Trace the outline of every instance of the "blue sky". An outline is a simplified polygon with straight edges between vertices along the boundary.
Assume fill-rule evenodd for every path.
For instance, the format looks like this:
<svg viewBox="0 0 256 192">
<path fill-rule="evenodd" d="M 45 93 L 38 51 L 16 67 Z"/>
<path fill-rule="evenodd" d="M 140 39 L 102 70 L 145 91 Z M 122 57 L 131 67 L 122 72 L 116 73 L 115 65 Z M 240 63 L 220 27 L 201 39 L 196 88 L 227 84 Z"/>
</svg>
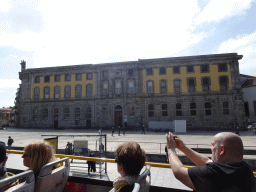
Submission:
<svg viewBox="0 0 256 192">
<path fill-rule="evenodd" d="M 172 1 L 168 0 L 154 1 L 148 0 L 134 1 L 90 0 L 62 1 L 56 0 L 52 1 L 48 0 L 1 0 L 0 7 L 0 107 L 13 106 L 16 92 L 20 82 L 18 76 L 21 60 L 27 60 L 27 68 L 32 68 L 84 64 L 92 64 L 123 61 L 132 61 L 140 59 L 185 56 L 236 52 L 244 56 L 240 63 L 240 73 L 256 76 L 256 35 L 255 26 L 256 2 L 252 0 L 188 0 Z"/>
</svg>

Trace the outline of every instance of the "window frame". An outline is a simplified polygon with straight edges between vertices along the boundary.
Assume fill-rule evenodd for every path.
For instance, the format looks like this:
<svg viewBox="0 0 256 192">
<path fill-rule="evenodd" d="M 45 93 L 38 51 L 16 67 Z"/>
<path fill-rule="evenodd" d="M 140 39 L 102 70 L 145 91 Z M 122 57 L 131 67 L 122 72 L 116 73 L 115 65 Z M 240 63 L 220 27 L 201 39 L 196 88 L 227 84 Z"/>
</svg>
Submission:
<svg viewBox="0 0 256 192">
<path fill-rule="evenodd" d="M 34 83 L 40 83 L 40 76 L 35 76 Z"/>
<path fill-rule="evenodd" d="M 202 73 L 209 73 L 210 71 L 210 65 L 208 64 L 202 64 L 200 67 L 201 74 Z M 206 66 L 207 70 L 205 68 Z"/>
<path fill-rule="evenodd" d="M 175 107 L 176 105 L 175 109 L 177 109 L 175 111 L 175 113 L 176 111 L 175 116 L 182 116 L 182 104 L 180 102 L 176 103 Z"/>
<path fill-rule="evenodd" d="M 34 100 L 39 100 L 40 94 L 40 88 L 39 87 L 35 87 L 34 90 Z M 36 90 L 38 90 L 38 93 L 36 93 Z"/>
<path fill-rule="evenodd" d="M 93 80 L 93 73 L 87 73 L 86 76 L 86 80 Z"/>
<path fill-rule="evenodd" d="M 228 71 L 228 67 L 227 63 L 219 63 L 218 66 L 218 72 L 227 72 Z M 223 70 L 222 67 L 222 66 L 225 66 Z"/>
<path fill-rule="evenodd" d="M 205 115 L 209 116 L 212 115 L 211 110 L 212 109 L 211 102 L 205 102 L 204 105 L 205 111 Z M 209 107 L 207 107 L 207 104 L 209 104 Z"/>
<path fill-rule="evenodd" d="M 70 85 L 66 85 L 64 88 L 64 98 L 68 99 L 71 98 L 71 86 Z M 68 89 L 70 90 L 67 90 Z"/>
<path fill-rule="evenodd" d="M 81 98 L 82 96 L 82 85 L 81 84 L 77 84 L 75 87 L 75 98 Z M 80 90 L 79 91 L 79 89 L 80 89 Z"/>
<path fill-rule="evenodd" d="M 225 91 L 228 90 L 228 86 L 229 82 L 228 76 L 220 76 L 219 79 L 220 89 L 221 91 Z M 226 78 L 226 83 L 223 83 L 222 80 L 224 78 Z M 225 86 L 225 89 L 222 88 Z"/>
<path fill-rule="evenodd" d="M 152 80 L 148 80 L 147 83 L 147 94 L 154 94 L 154 81 Z M 149 87 L 149 83 L 152 83 L 152 92 L 148 91 L 150 90 Z"/>
<path fill-rule="evenodd" d="M 50 77 L 51 76 L 47 75 L 45 76 L 44 77 L 44 83 L 49 83 L 50 81 Z"/>
<path fill-rule="evenodd" d="M 202 87 L 202 91 L 210 91 L 210 86 L 211 82 L 210 81 L 210 77 L 202 77 L 201 80 Z M 204 83 L 204 79 L 208 79 L 208 84 Z M 205 89 L 207 86 L 207 90 Z"/>
<path fill-rule="evenodd" d="M 115 95 L 122 95 L 123 91 L 122 88 L 123 90 L 122 80 L 120 79 L 115 79 L 114 84 L 115 84 L 114 87 L 114 91 Z M 119 85 L 120 85 L 120 87 L 116 87 Z"/>
<path fill-rule="evenodd" d="M 163 80 L 160 80 L 160 93 L 162 94 L 166 94 L 168 92 L 167 89 L 167 81 L 165 79 L 161 79 Z M 163 86 L 162 84 L 164 81 L 165 85 Z"/>
<path fill-rule="evenodd" d="M 82 74 L 80 73 L 76 73 L 75 78 L 76 81 L 82 81 Z"/>
<path fill-rule="evenodd" d="M 166 67 L 160 67 L 159 70 L 159 75 L 166 75 Z"/>
<path fill-rule="evenodd" d="M 188 65 L 188 66 L 186 66 L 186 71 L 187 73 L 195 73 L 195 70 L 194 70 L 194 65 Z M 192 68 L 190 69 L 190 68 Z M 192 70 L 191 69 L 192 69 Z M 191 70 L 191 71 L 190 70 Z"/>
<path fill-rule="evenodd" d="M 196 108 L 196 103 L 194 102 L 192 103 L 190 103 L 190 116 L 196 116 L 197 111 Z M 194 108 L 193 106 L 194 104 Z"/>
<path fill-rule="evenodd" d="M 71 75 L 69 74 L 65 74 L 65 81 L 71 81 Z"/>
<path fill-rule="evenodd" d="M 165 103 L 161 105 L 162 117 L 164 117 L 168 116 L 168 105 L 169 104 Z M 163 106 L 166 105 L 166 107 Z"/>
<path fill-rule="evenodd" d="M 174 79 L 173 81 L 174 93 L 181 93 L 181 79 Z M 176 85 L 175 82 L 179 82 L 179 85 Z"/>
<path fill-rule="evenodd" d="M 173 69 L 173 74 L 180 74 L 180 66 L 174 66 Z"/>
<path fill-rule="evenodd" d="M 149 104 L 148 107 L 148 117 L 154 117 L 154 104 Z"/>
<path fill-rule="evenodd" d="M 135 94 L 135 80 L 133 79 L 128 79 L 128 92 L 127 90 L 128 94 Z M 130 88 L 131 82 L 133 86 L 131 87 Z"/>
<path fill-rule="evenodd" d="M 187 78 L 187 82 L 188 90 L 189 93 L 195 93 L 196 89 L 196 78 L 192 77 L 188 77 L 190 78 Z M 193 85 L 190 85 L 190 81 L 193 80 Z"/>
<path fill-rule="evenodd" d="M 93 97 L 93 85 L 91 84 L 87 84 L 86 87 L 86 97 Z"/>
<path fill-rule="evenodd" d="M 55 75 L 54 78 L 54 82 L 60 82 L 60 75 Z"/>
<path fill-rule="evenodd" d="M 63 119 L 65 120 L 69 120 L 70 116 L 70 111 L 69 107 L 64 107 L 64 111 L 63 116 L 64 114 Z"/>
<path fill-rule="evenodd" d="M 222 101 L 223 115 L 229 115 L 229 102 L 225 102 L 227 101 L 223 102 Z"/>
<path fill-rule="evenodd" d="M 153 68 L 147 68 L 146 71 L 146 76 L 154 76 L 154 72 Z"/>
<path fill-rule="evenodd" d="M 109 82 L 107 81 L 103 81 L 102 84 L 102 94 L 105 96 L 109 95 Z M 108 85 L 107 86 L 107 88 L 104 88 L 104 84 Z"/>
<path fill-rule="evenodd" d="M 60 86 L 56 85 L 58 86 L 54 86 L 54 99 L 59 99 L 60 97 Z M 55 96 L 58 95 L 58 97 Z M 56 90 L 57 89 L 59 90 Z"/>
<path fill-rule="evenodd" d="M 50 87 L 49 86 L 45 86 L 43 90 L 44 90 L 44 99 L 49 99 L 50 97 Z M 47 92 L 48 90 L 48 94 Z"/>
</svg>

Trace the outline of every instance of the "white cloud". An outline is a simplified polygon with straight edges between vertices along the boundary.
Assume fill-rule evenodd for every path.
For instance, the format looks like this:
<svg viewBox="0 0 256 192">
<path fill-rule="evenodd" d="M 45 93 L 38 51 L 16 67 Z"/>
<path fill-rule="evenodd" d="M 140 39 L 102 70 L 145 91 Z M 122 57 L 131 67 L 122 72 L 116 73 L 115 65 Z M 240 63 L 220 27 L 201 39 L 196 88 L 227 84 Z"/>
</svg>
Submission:
<svg viewBox="0 0 256 192">
<path fill-rule="evenodd" d="M 199 14 L 197 18 L 195 18 L 193 22 L 198 25 L 203 23 L 215 21 L 217 22 L 224 19 L 240 14 L 244 14 L 245 12 L 244 13 L 245 10 L 250 8 L 251 4 L 254 0 L 225 0 L 227 1 L 219 0 L 211 0 L 201 13 Z"/>
<path fill-rule="evenodd" d="M 239 36 L 233 39 L 230 39 L 222 43 L 219 48 L 218 52 L 221 53 L 235 52 L 239 54 L 239 55 L 243 55 L 243 58 L 239 61 L 240 65 L 240 73 L 242 74 L 246 74 L 256 76 L 256 32 L 254 32 L 254 33 L 242 36 Z"/>
<path fill-rule="evenodd" d="M 20 81 L 19 79 L 0 79 L 0 89 L 7 88 L 13 88 L 17 89 L 19 87 Z"/>
<path fill-rule="evenodd" d="M 11 0 L 2 0 L 0 4 L 0 12 L 5 13 L 9 11 L 12 7 L 12 5 Z"/>
</svg>

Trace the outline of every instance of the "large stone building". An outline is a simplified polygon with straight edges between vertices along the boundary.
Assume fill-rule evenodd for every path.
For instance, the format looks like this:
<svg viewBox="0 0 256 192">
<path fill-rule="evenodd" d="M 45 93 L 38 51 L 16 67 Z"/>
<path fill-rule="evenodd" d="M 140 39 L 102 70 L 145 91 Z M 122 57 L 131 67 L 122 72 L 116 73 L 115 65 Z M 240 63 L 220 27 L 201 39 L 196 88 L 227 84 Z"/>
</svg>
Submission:
<svg viewBox="0 0 256 192">
<path fill-rule="evenodd" d="M 243 95 L 241 89 L 239 75 L 239 61 L 243 56 L 236 53 L 231 53 L 227 54 L 219 54 L 181 57 L 150 59 L 139 59 L 138 61 L 96 64 L 91 64 L 31 69 L 26 69 L 26 62 L 22 60 L 21 67 L 21 71 L 19 75 L 21 83 L 16 101 L 16 108 L 18 113 L 17 126 L 24 127 L 61 128 L 98 127 L 122 126 L 126 121 L 128 126 L 138 126 L 142 123 L 147 124 L 151 121 L 163 121 L 186 120 L 188 126 L 205 128 L 210 127 L 221 128 L 225 128 L 234 124 L 242 126 L 245 121 L 243 102 Z"/>
</svg>

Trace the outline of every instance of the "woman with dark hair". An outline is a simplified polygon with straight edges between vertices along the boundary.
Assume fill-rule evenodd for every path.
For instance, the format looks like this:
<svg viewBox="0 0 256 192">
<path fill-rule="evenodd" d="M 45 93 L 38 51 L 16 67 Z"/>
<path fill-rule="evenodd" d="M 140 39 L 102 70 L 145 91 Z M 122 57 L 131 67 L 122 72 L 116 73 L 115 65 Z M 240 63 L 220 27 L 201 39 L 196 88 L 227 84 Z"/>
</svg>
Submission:
<svg viewBox="0 0 256 192">
<path fill-rule="evenodd" d="M 132 142 L 120 144 L 115 152 L 116 158 L 115 156 L 115 160 L 117 163 L 117 169 L 120 174 L 120 177 L 119 177 L 115 180 L 113 184 L 113 189 L 109 192 L 119 192 L 132 191 L 134 184 L 137 180 L 139 176 L 140 172 L 144 165 L 146 160 L 146 156 L 145 152 L 140 146 L 137 142 L 131 141 Z"/>
<path fill-rule="evenodd" d="M 24 149 L 24 153 L 22 157 L 24 166 L 29 167 L 29 169 L 33 171 L 35 176 L 35 180 L 39 173 L 40 171 L 43 166 L 47 164 L 56 160 L 53 149 L 49 143 L 45 141 L 38 141 L 28 144 Z"/>
</svg>

